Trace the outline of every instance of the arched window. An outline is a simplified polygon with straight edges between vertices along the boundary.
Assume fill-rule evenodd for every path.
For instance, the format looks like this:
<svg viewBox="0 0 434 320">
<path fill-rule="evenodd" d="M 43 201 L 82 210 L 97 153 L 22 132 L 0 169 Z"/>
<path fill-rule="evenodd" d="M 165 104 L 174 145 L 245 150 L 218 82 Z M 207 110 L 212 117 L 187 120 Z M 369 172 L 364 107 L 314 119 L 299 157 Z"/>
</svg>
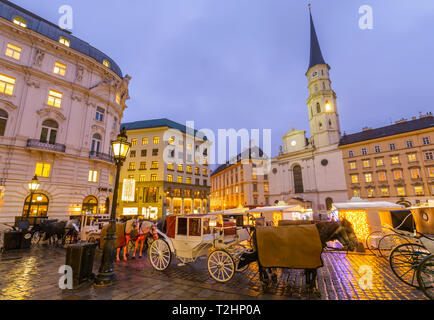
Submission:
<svg viewBox="0 0 434 320">
<path fill-rule="evenodd" d="M 98 201 L 96 197 L 92 196 L 89 196 L 85 198 L 82 205 L 82 213 L 85 214 L 96 214 L 98 210 Z"/>
<path fill-rule="evenodd" d="M 58 129 L 58 125 L 56 121 L 52 120 L 45 120 L 42 124 L 41 136 L 40 137 L 40 142 L 44 143 L 55 144 L 56 142 L 57 133 Z"/>
<path fill-rule="evenodd" d="M 328 211 L 331 211 L 332 210 L 333 200 L 333 199 L 329 197 L 325 199 L 326 207 Z"/>
<path fill-rule="evenodd" d="M 317 108 L 317 113 L 321 113 L 321 108 L 320 103 L 318 103 L 316 104 Z"/>
<path fill-rule="evenodd" d="M 8 113 L 2 109 L 0 109 L 0 136 L 4 136 L 5 131 L 8 117 Z"/>
<path fill-rule="evenodd" d="M 13 19 L 13 23 L 22 27 L 26 28 L 27 26 L 26 20 L 22 17 L 18 16 L 15 16 Z"/>
<path fill-rule="evenodd" d="M 25 200 L 23 211 L 23 216 L 47 216 L 49 201 L 48 197 L 45 195 L 41 193 L 35 193 L 31 196 L 29 195 Z M 30 206 L 30 211 L 29 209 Z"/>
<path fill-rule="evenodd" d="M 297 193 L 303 193 L 304 191 L 303 184 L 302 171 L 301 166 L 297 165 L 293 167 L 294 188 L 294 192 Z"/>
<path fill-rule="evenodd" d="M 102 138 L 101 137 L 98 133 L 95 133 L 92 138 L 91 151 L 91 152 L 95 153 L 99 153 L 100 152 L 101 142 Z"/>
<path fill-rule="evenodd" d="M 110 207 L 110 200 L 108 196 L 105 201 L 104 211 L 106 211 L 103 213 L 107 214 L 109 213 Z"/>
</svg>

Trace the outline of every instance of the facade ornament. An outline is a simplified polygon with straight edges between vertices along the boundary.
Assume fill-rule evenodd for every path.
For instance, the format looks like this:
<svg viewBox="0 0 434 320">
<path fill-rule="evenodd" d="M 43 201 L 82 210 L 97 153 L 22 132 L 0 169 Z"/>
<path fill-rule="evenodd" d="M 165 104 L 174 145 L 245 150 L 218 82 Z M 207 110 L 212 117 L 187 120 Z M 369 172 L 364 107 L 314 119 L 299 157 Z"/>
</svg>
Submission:
<svg viewBox="0 0 434 320">
<path fill-rule="evenodd" d="M 33 64 L 37 66 L 37 67 L 41 67 L 43 60 L 45 56 L 45 52 L 41 49 L 37 48 L 35 52 Z"/>
<path fill-rule="evenodd" d="M 47 116 L 49 115 L 56 118 L 56 120 L 63 121 L 65 121 L 67 118 L 59 111 L 49 107 L 45 107 L 35 112 L 40 116 Z"/>
<path fill-rule="evenodd" d="M 78 65 L 76 69 L 76 82 L 81 82 L 83 78 L 84 68 L 83 66 L 79 65 Z"/>
</svg>

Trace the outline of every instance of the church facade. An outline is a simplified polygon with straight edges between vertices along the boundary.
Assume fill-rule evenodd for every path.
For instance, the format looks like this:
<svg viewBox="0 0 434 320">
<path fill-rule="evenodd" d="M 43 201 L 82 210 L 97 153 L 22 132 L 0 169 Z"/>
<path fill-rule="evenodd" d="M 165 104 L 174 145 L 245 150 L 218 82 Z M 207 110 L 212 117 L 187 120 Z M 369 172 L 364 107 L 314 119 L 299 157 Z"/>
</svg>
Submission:
<svg viewBox="0 0 434 320">
<path fill-rule="evenodd" d="M 290 202 L 296 200 L 309 203 L 310 207 L 317 213 L 324 213 L 331 209 L 332 202 L 343 202 L 348 200 L 348 196 L 341 150 L 338 147 L 341 136 L 339 117 L 335 93 L 332 88 L 329 71 L 330 67 L 324 60 L 319 44 L 311 13 L 310 14 L 311 40 L 310 45 L 310 61 L 307 74 L 309 96 L 307 100 L 307 106 L 311 137 L 307 139 L 305 130 L 292 130 L 283 136 L 283 145 L 278 155 L 272 161 L 271 171 L 269 176 L 270 184 L 270 203 L 276 203 L 280 201 Z"/>
</svg>

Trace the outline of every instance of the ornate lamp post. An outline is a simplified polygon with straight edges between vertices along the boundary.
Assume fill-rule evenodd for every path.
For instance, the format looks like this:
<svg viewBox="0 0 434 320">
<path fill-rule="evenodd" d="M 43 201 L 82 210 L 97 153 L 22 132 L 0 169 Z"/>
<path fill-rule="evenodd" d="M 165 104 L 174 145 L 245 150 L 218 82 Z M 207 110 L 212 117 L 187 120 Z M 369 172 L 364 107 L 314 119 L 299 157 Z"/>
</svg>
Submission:
<svg viewBox="0 0 434 320">
<path fill-rule="evenodd" d="M 95 280 L 95 285 L 100 286 L 107 286 L 112 284 L 115 280 L 114 271 L 114 257 L 115 251 L 116 213 L 118 193 L 120 170 L 130 149 L 131 144 L 127 142 L 127 138 L 124 127 L 122 129 L 116 140 L 111 142 L 113 153 L 117 168 L 115 182 L 112 207 L 109 225 L 105 239 L 101 263 L 98 274 Z"/>
<path fill-rule="evenodd" d="M 31 207 L 34 193 L 38 190 L 40 185 L 36 175 L 35 175 L 33 179 L 29 182 L 28 186 L 30 191 L 30 196 L 29 205 L 27 210 L 26 217 L 28 219 L 30 215 Z"/>
</svg>

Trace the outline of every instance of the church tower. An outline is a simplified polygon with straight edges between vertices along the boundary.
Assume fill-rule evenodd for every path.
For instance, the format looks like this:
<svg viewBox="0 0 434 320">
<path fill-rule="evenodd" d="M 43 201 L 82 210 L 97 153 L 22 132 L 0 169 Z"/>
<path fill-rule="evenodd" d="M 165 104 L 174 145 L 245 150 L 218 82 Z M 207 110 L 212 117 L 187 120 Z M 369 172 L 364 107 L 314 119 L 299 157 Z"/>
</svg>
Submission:
<svg viewBox="0 0 434 320">
<path fill-rule="evenodd" d="M 324 60 L 319 44 L 312 17 L 310 4 L 309 6 L 311 35 L 310 48 L 310 61 L 308 70 L 306 74 L 308 81 L 309 98 L 307 99 L 311 136 L 311 143 L 317 148 L 327 147 L 338 143 L 340 139 L 340 126 L 336 100 L 336 95 L 331 86 L 331 82 L 329 74 L 330 67 Z"/>
</svg>

